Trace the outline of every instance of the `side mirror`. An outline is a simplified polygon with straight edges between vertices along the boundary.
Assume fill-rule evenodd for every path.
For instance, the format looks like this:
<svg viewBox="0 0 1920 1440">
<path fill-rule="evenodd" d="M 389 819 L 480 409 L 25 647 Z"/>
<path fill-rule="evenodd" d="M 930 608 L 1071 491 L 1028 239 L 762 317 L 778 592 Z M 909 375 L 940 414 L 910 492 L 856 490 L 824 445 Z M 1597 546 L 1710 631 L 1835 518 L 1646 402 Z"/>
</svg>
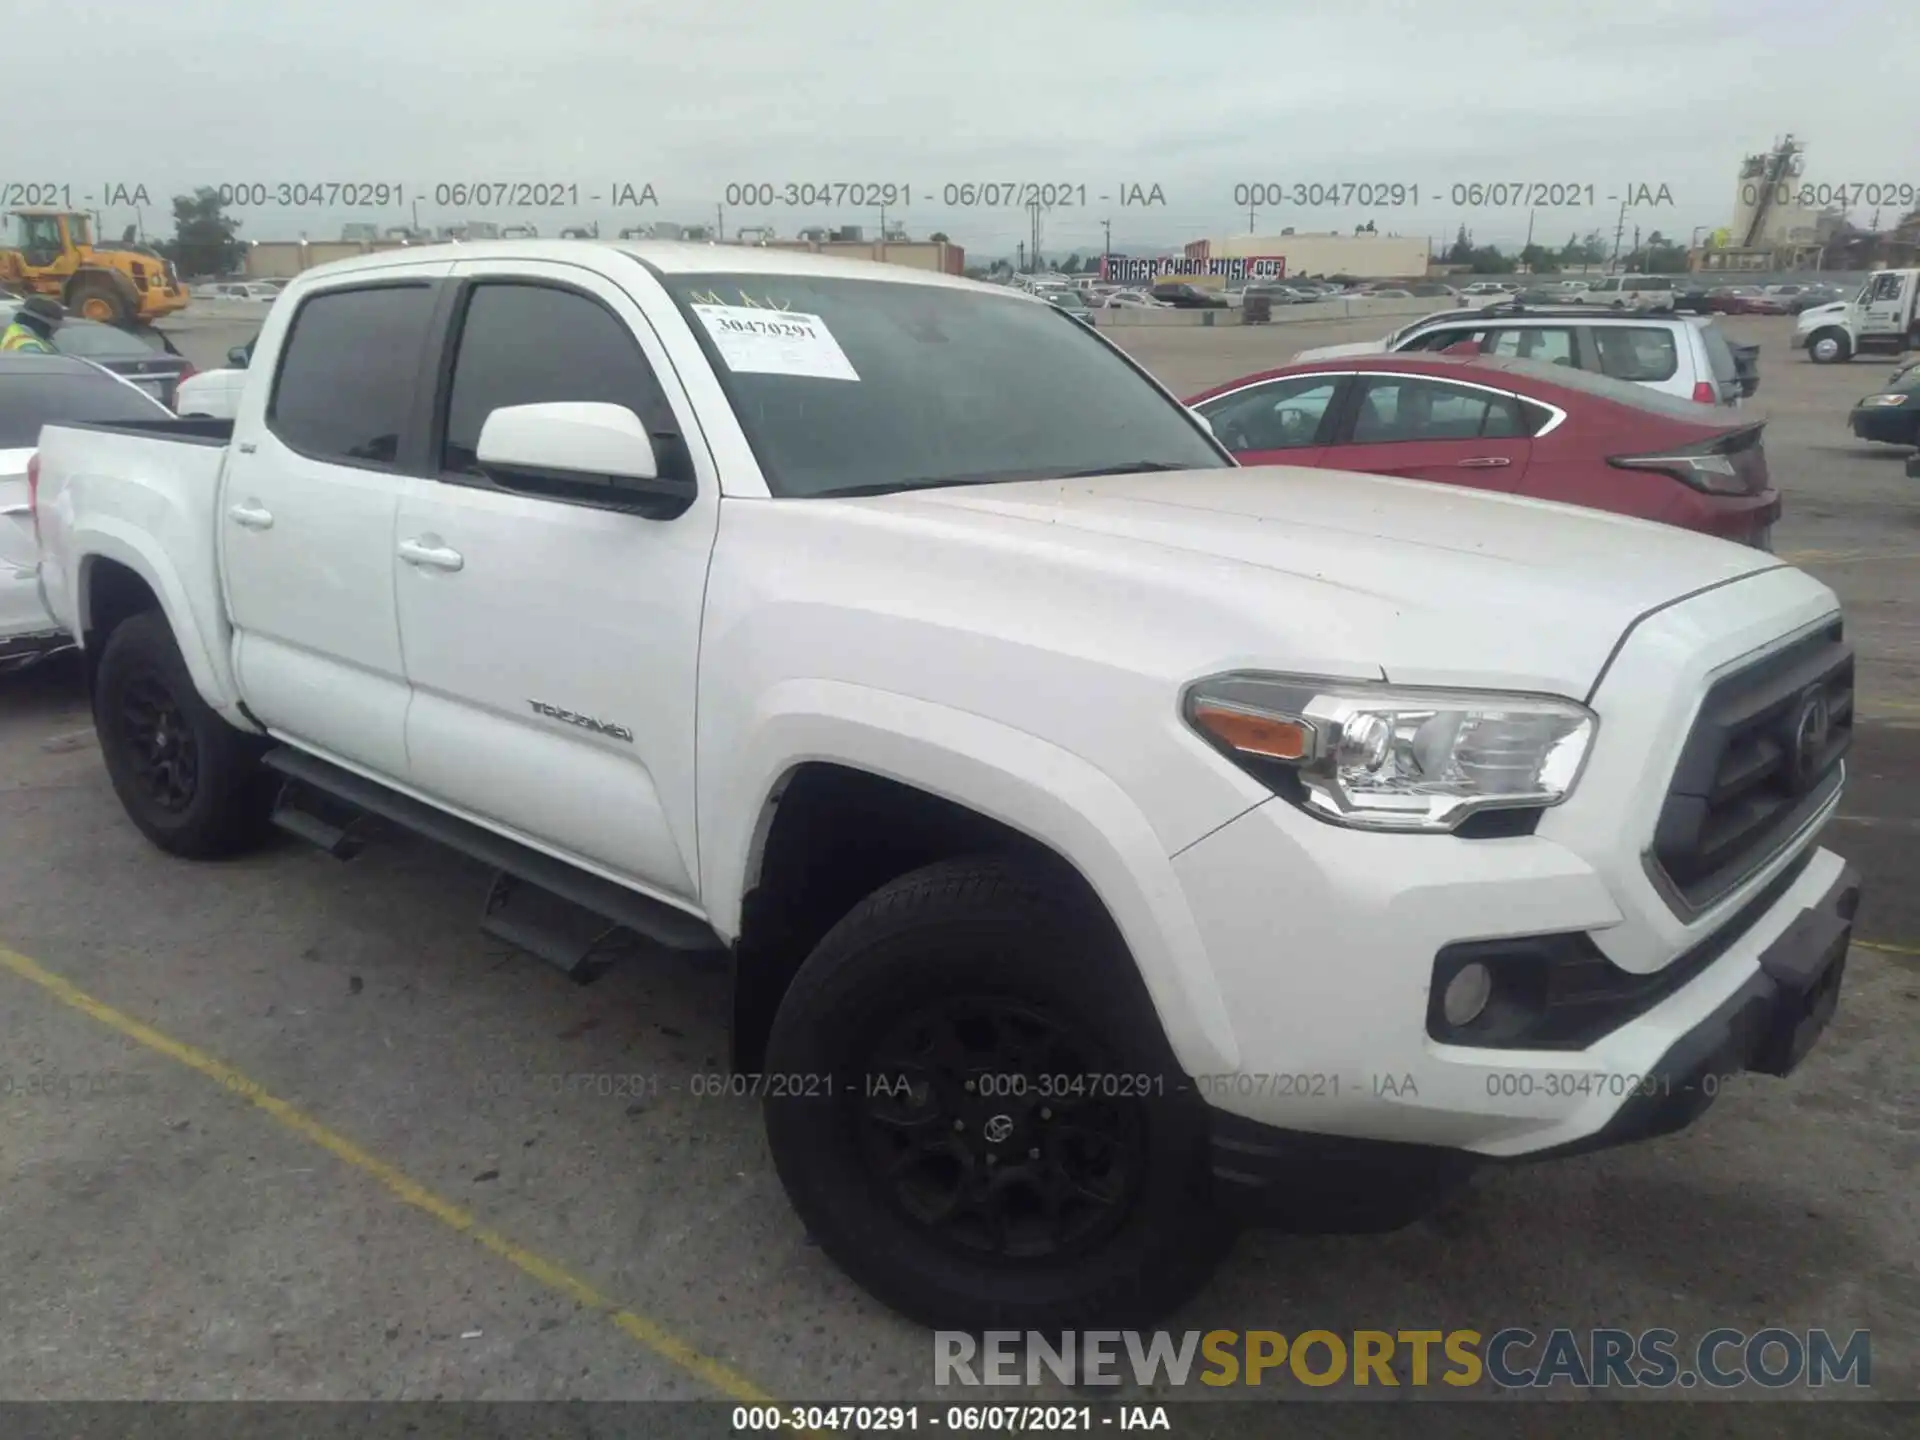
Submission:
<svg viewBox="0 0 1920 1440">
<path fill-rule="evenodd" d="M 241 369 L 247 368 L 250 358 L 249 347 L 243 346 L 236 346 L 229 349 L 227 353 L 227 359 L 231 367 Z"/>
<path fill-rule="evenodd" d="M 476 446 L 476 459 L 483 473 L 505 488 L 666 519 L 684 512 L 695 499 L 696 488 L 689 471 L 663 477 L 657 446 L 637 415 L 625 406 L 597 402 L 552 402 L 495 408 L 484 421 Z"/>
</svg>

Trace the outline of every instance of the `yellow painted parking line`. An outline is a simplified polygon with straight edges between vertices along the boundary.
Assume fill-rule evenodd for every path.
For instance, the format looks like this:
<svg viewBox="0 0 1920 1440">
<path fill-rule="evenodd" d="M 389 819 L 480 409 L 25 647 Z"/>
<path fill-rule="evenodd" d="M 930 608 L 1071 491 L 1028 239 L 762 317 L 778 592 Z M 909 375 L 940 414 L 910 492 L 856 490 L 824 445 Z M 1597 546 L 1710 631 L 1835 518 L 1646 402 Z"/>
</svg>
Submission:
<svg viewBox="0 0 1920 1440">
<path fill-rule="evenodd" d="M 1857 708 L 1868 714 L 1879 712 L 1909 713 L 1920 714 L 1920 701 L 1897 700 L 1874 697 L 1860 697 L 1856 702 Z"/>
<path fill-rule="evenodd" d="M 776 1404 L 773 1398 L 729 1366 L 698 1351 L 661 1324 L 618 1303 L 572 1273 L 480 1223 L 474 1215 L 439 1196 L 263 1088 L 238 1071 L 195 1047 L 179 1042 L 101 1002 L 25 956 L 0 945 L 0 967 L 37 986 L 53 998 L 127 1038 L 198 1073 L 244 1099 L 286 1128 L 380 1183 L 399 1200 L 427 1214 L 545 1286 L 606 1317 L 624 1334 L 725 1396 L 744 1405 Z"/>
<path fill-rule="evenodd" d="M 1885 942 L 1865 941 L 1856 939 L 1849 942 L 1855 947 L 1886 954 L 1920 958 L 1920 947 L 1904 946 Z"/>
</svg>

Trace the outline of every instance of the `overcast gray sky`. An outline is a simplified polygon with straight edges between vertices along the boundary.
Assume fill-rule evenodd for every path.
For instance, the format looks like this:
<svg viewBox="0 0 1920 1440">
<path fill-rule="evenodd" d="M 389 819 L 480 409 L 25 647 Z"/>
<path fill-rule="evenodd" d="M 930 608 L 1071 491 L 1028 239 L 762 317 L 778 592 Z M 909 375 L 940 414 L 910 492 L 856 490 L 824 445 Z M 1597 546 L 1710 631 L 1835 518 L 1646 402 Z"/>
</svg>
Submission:
<svg viewBox="0 0 1920 1440">
<path fill-rule="evenodd" d="M 1484 241 L 1515 241 L 1527 231 L 1527 210 L 1454 204 L 1454 185 L 1518 180 L 1595 187 L 1595 205 L 1536 214 L 1541 239 L 1613 227 L 1628 186 L 1668 187 L 1674 204 L 1633 209 L 1625 223 L 1680 236 L 1729 220 L 1739 158 L 1791 130 L 1808 143 L 1808 183 L 1920 185 L 1920 24 L 1888 0 L 1616 0 L 1616 4 L 1284 0 L 974 0 L 936 5 L 903 0 L 434 0 L 174 0 L 156 10 L 130 11 L 123 0 L 9 0 L 1 50 L 12 59 L 0 185 L 60 183 L 115 227 L 135 218 L 104 187 L 145 185 L 149 229 L 170 230 L 168 197 L 199 184 L 389 182 L 406 186 L 408 206 L 358 212 L 331 207 L 236 209 L 249 239 L 335 236 L 344 220 L 405 223 L 416 195 L 423 224 L 468 217 L 531 222 L 547 235 L 572 222 L 712 221 L 730 183 L 905 182 L 913 199 L 898 215 L 916 236 L 939 228 L 982 256 L 1007 251 L 1029 231 L 1021 210 L 942 205 L 948 184 L 1026 180 L 1086 186 L 1088 202 L 1043 217 L 1046 250 L 1097 247 L 1108 218 L 1117 250 L 1248 229 L 1236 186 L 1398 182 L 1421 190 L 1417 208 L 1262 207 L 1257 231 L 1348 229 L 1371 217 L 1382 232 L 1447 236 L 1463 221 Z M 503 179 L 579 185 L 579 206 L 516 211 L 434 204 L 438 185 Z M 877 223 L 875 210 L 731 206 L 726 226 Z M 622 214 L 586 198 L 623 183 L 654 186 L 658 209 Z M 1164 206 L 1122 206 L 1122 186 L 1161 187 Z"/>
</svg>

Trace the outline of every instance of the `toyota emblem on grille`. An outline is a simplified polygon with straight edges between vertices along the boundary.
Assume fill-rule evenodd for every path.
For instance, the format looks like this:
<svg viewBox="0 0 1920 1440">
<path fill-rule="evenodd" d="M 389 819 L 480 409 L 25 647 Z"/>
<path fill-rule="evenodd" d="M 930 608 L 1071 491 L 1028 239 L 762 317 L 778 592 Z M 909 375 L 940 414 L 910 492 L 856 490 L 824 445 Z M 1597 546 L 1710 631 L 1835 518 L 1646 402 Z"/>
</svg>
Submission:
<svg viewBox="0 0 1920 1440">
<path fill-rule="evenodd" d="M 1817 776 L 1831 739 L 1832 717 L 1829 702 L 1823 690 L 1815 689 L 1804 697 L 1795 718 L 1790 763 L 1795 790 L 1809 789 Z"/>
<path fill-rule="evenodd" d="M 1004 1114 L 997 1114 L 989 1119 L 984 1125 L 984 1134 L 989 1143 L 999 1144 L 1005 1142 L 1012 1134 L 1014 1127 L 1013 1118 Z"/>
</svg>

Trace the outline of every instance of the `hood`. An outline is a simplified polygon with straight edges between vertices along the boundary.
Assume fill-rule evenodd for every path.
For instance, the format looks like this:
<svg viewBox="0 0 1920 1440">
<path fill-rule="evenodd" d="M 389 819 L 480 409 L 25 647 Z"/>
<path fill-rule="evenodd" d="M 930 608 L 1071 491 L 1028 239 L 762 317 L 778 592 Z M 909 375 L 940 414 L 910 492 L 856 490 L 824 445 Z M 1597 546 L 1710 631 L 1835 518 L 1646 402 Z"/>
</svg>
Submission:
<svg viewBox="0 0 1920 1440">
<path fill-rule="evenodd" d="M 1382 354 L 1387 352 L 1387 341 L 1383 340 L 1356 342 L 1307 349 L 1297 352 L 1293 357 L 1293 362 L 1317 361 L 1352 356 Z"/>
<path fill-rule="evenodd" d="M 946 544 L 1027 542 L 1053 574 L 1040 593 L 1054 589 L 1182 654 L 1177 663 L 1204 668 L 1264 668 L 1418 684 L 1505 688 L 1584 698 L 1628 627 L 1649 611 L 1705 587 L 1782 565 L 1765 552 L 1662 525 L 1583 509 L 1413 481 L 1300 467 L 1261 467 L 944 488 L 848 502 L 947 530 Z"/>
<path fill-rule="evenodd" d="M 1836 301 L 1810 307 L 1802 311 L 1797 318 L 1796 329 L 1806 329 L 1823 320 L 1843 317 L 1852 306 L 1849 301 Z"/>
</svg>

